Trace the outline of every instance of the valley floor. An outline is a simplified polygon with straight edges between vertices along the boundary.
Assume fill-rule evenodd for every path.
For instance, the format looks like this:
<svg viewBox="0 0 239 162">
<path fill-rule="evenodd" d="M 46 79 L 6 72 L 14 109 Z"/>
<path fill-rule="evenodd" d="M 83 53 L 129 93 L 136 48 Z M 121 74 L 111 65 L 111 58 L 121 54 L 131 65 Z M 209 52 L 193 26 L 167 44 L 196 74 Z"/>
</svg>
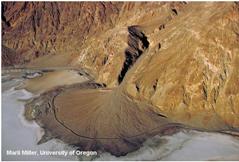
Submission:
<svg viewBox="0 0 239 162">
<path fill-rule="evenodd" d="M 2 135 L 3 140 L 2 149 L 3 160 L 74 160 L 81 160 L 85 159 L 92 160 L 239 160 L 239 141 L 238 137 L 217 133 L 209 133 L 183 129 L 176 133 L 162 136 L 156 135 L 147 139 L 138 150 L 132 152 L 120 157 L 116 157 L 105 152 L 98 152 L 97 157 L 71 156 L 64 157 L 58 156 L 10 156 L 5 154 L 7 150 L 31 149 L 32 150 L 70 150 L 75 149 L 67 145 L 56 139 L 49 139 L 39 145 L 36 144 L 42 137 L 43 131 L 36 123 L 27 121 L 24 117 L 24 108 L 25 100 L 37 96 L 23 89 L 19 89 L 19 86 L 24 87 L 21 85 L 27 81 L 21 78 L 21 75 L 10 74 L 3 76 L 2 85 L 2 126 L 3 130 Z M 70 107 L 72 110 L 77 109 L 78 102 L 82 103 L 81 100 L 85 100 L 84 105 L 88 108 L 87 104 L 91 105 L 98 100 L 105 99 L 114 99 L 113 101 L 122 98 L 114 94 L 113 96 L 103 95 L 100 93 L 111 93 L 110 89 L 106 91 L 99 89 L 99 95 L 94 96 L 87 101 L 85 97 L 89 95 L 89 90 L 80 92 L 81 91 L 69 91 L 60 95 L 60 97 L 56 101 L 56 105 L 65 107 Z M 80 97 L 71 104 L 73 105 L 68 105 L 70 100 L 74 101 L 74 98 L 68 98 L 66 93 L 74 93 L 69 96 L 80 93 Z M 67 112 L 60 108 L 58 112 L 61 118 L 68 115 L 80 115 L 82 114 L 73 113 L 67 114 Z M 98 105 L 98 108 L 113 109 L 114 104 L 109 102 L 105 105 Z M 98 128 L 105 130 L 105 134 L 110 129 L 105 125 Z M 133 104 L 129 106 L 133 109 L 143 108 Z M 39 84 L 42 84 L 40 77 L 32 80 L 39 80 Z M 73 122 L 74 125 L 74 120 L 67 120 L 66 124 Z M 134 113 L 134 116 L 141 112 L 133 112 L 129 111 L 128 113 Z M 144 121 L 148 121 L 147 116 L 144 116 Z M 122 103 L 126 102 L 129 99 L 123 99 Z M 81 128 L 84 128 L 84 120 L 82 120 L 83 124 Z M 93 123 L 94 127 L 97 127 L 97 123 Z M 131 130 L 127 133 L 136 133 Z M 99 104 L 107 102 L 100 101 Z M 115 124 L 114 121 L 107 121 Z M 117 113 L 113 111 L 111 115 Z M 48 74 L 49 78 L 53 76 Z M 74 77 L 74 73 L 70 72 Z M 118 107 L 119 109 L 123 109 L 122 107 Z M 103 118 L 107 118 L 106 114 Z M 131 118 L 127 118 L 127 120 L 131 120 Z M 139 126 L 134 124 L 131 126 Z M 78 132 L 81 133 L 88 133 L 87 132 Z M 111 132 L 116 136 L 115 132 Z M 75 125 L 73 128 L 77 128 Z"/>
</svg>

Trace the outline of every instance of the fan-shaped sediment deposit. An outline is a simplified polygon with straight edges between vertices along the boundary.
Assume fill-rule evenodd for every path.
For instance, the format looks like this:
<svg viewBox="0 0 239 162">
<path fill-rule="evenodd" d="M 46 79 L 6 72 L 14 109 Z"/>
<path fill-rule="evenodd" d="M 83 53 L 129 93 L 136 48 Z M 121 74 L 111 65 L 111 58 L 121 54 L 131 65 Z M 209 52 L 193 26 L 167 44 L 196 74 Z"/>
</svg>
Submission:
<svg viewBox="0 0 239 162">
<path fill-rule="evenodd" d="M 79 147 L 83 150 L 96 150 L 107 151 L 117 156 L 123 155 L 139 148 L 145 139 L 157 134 L 164 134 L 168 132 L 168 130 L 173 131 L 178 129 L 181 124 L 172 123 L 162 114 L 157 114 L 152 111 L 152 107 L 146 103 L 134 101 L 123 94 L 121 88 L 113 89 L 98 88 L 100 85 L 93 83 L 84 83 L 67 88 L 59 88 L 48 92 L 35 99 L 29 104 L 27 105 L 26 116 L 30 119 L 34 119 L 45 129 L 46 133 L 41 142 L 49 138 L 55 137 L 60 139 L 65 142 Z"/>
</svg>

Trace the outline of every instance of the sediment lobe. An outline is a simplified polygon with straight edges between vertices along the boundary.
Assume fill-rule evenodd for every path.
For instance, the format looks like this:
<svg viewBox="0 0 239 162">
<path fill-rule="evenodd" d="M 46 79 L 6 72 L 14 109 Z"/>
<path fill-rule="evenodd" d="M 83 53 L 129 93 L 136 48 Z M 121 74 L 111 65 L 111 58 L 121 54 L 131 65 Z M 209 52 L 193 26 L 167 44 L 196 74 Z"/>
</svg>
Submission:
<svg viewBox="0 0 239 162">
<path fill-rule="evenodd" d="M 165 134 L 169 130 L 176 130 L 179 128 L 180 124 L 173 123 L 162 114 L 157 114 L 153 112 L 151 106 L 145 103 L 134 101 L 123 94 L 121 88 L 113 89 L 105 89 L 94 83 L 86 83 L 64 89 L 62 88 L 55 89 L 42 95 L 26 105 L 26 115 L 30 120 L 35 119 L 46 131 L 45 135 L 40 143 L 46 140 L 54 137 L 60 139 L 65 142 L 72 145 L 77 146 L 82 150 L 97 151 L 107 151 L 117 156 L 124 155 L 139 148 L 146 139 L 157 134 Z M 35 109 L 33 105 L 39 105 L 35 107 Z"/>
</svg>

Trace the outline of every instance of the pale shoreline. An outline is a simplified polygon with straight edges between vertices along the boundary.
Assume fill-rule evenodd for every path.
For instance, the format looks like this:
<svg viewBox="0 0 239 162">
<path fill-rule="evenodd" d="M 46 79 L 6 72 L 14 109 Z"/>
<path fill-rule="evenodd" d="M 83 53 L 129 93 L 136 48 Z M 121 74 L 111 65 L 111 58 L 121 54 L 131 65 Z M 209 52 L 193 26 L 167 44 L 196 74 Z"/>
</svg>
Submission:
<svg viewBox="0 0 239 162">
<path fill-rule="evenodd" d="M 12 151 L 17 150 L 31 150 L 33 151 L 57 149 L 63 148 L 74 149 L 69 146 L 65 144 L 58 140 L 54 139 L 46 143 L 41 145 L 37 145 L 37 141 L 41 138 L 42 133 L 42 129 L 39 125 L 34 122 L 30 122 L 26 121 L 23 115 L 24 111 L 24 106 L 25 102 L 23 100 L 29 99 L 34 95 L 30 93 L 23 89 L 19 90 L 14 89 L 18 86 L 18 82 L 16 82 L 17 85 L 5 90 L 2 94 L 2 115 L 3 113 L 2 126 L 3 131 L 2 134 L 2 160 L 18 160 L 22 161 L 43 160 L 61 160 L 59 161 L 66 160 L 77 160 L 77 157 L 70 157 L 66 158 L 58 156 L 23 156 L 25 155 L 18 156 L 10 155 L 6 155 L 6 151 L 8 150 Z"/>
</svg>

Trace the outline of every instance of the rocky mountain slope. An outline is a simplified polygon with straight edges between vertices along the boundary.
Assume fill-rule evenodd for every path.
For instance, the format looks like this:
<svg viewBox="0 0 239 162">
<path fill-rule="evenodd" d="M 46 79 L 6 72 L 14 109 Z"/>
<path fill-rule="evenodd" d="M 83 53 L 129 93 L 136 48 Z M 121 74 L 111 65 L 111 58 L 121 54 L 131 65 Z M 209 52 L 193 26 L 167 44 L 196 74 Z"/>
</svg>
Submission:
<svg viewBox="0 0 239 162">
<path fill-rule="evenodd" d="M 20 2 L 16 3 L 4 2 L 2 19 L 3 45 L 14 50 L 21 58 L 21 62 L 25 62 L 25 66 L 67 66 L 82 67 L 91 71 L 95 76 L 97 82 L 103 83 L 110 87 L 122 87 L 124 93 L 134 100 L 144 101 L 154 106 L 154 111 L 163 114 L 174 121 L 201 128 L 218 129 L 222 123 L 235 129 L 239 129 L 239 24 L 239 4 L 231 2 L 225 3 L 209 2 L 195 3 L 176 2 L 178 3 L 156 2 L 141 3 L 137 2 L 112 3 L 108 2 L 100 3 L 46 3 L 40 2 L 26 3 Z"/>
<path fill-rule="evenodd" d="M 86 38 L 96 34 L 99 31 L 106 29 L 114 25 L 115 18 L 118 14 L 121 3 L 103 3 L 99 2 L 95 3 L 86 2 L 82 3 L 72 3 L 30 2 L 4 2 L 2 5 L 3 44 L 19 53 L 24 55 L 23 59 L 26 63 L 35 58 L 45 55 L 63 54 L 67 53 L 67 57 L 80 52 L 82 43 Z M 67 63 L 63 61 L 62 64 Z"/>
<path fill-rule="evenodd" d="M 20 56 L 21 55 L 19 55 L 13 50 L 3 45 L 2 48 L 2 66 L 10 66 L 15 65 L 22 62 L 19 62 L 22 60 Z"/>
<path fill-rule="evenodd" d="M 169 117 L 181 122 L 194 124 L 200 127 L 209 127 L 213 128 L 217 123 L 214 119 L 223 121 L 230 126 L 239 128 L 239 63 L 239 44 L 238 40 L 239 28 L 239 18 L 238 5 L 229 3 L 203 3 L 201 4 L 191 4 L 169 22 L 165 24 L 165 28 L 157 32 L 151 30 L 145 27 L 146 34 L 151 43 L 148 51 L 144 53 L 141 59 L 128 74 L 125 83 L 127 93 L 139 100 L 146 100 L 159 108 L 155 111 L 162 111 Z"/>
</svg>

